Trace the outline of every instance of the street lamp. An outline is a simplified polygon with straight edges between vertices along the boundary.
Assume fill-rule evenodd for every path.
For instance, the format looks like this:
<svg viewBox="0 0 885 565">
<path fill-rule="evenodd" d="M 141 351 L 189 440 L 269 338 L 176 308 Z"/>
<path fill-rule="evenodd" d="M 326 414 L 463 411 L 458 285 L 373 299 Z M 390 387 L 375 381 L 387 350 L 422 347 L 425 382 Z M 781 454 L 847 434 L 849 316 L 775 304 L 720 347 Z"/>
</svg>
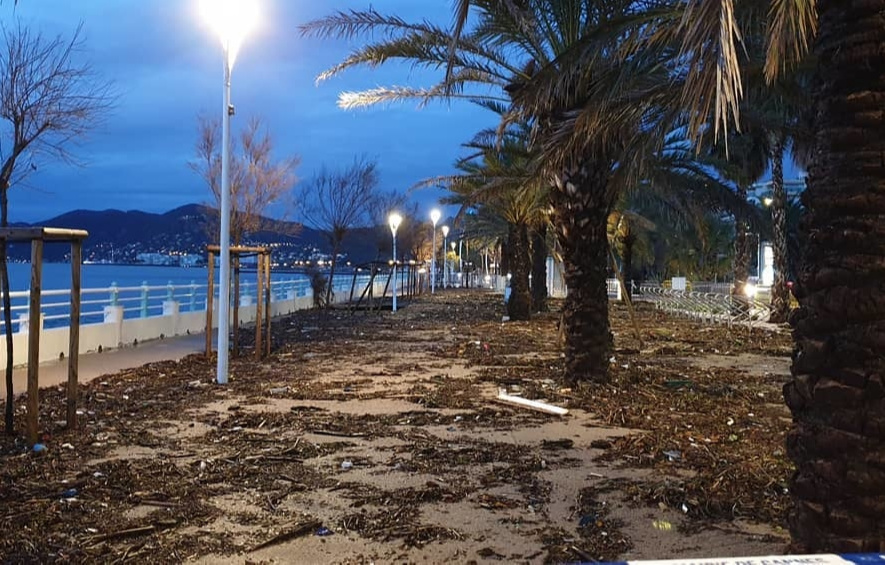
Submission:
<svg viewBox="0 0 885 565">
<path fill-rule="evenodd" d="M 220 215 L 220 271 L 218 321 L 217 366 L 216 382 L 225 385 L 228 381 L 230 284 L 230 119 L 234 112 L 230 93 L 232 68 L 242 42 L 246 35 L 257 22 L 257 6 L 254 0 L 202 0 L 201 6 L 204 17 L 220 38 L 224 55 L 222 134 L 221 190 Z"/>
<path fill-rule="evenodd" d="M 390 214 L 388 219 L 393 238 L 393 296 L 392 311 L 397 312 L 397 276 L 396 267 L 397 263 L 396 240 L 396 232 L 402 221 L 402 217 L 398 213 L 394 212 Z"/>
<path fill-rule="evenodd" d="M 447 238 L 449 231 L 449 227 L 444 225 L 441 229 L 443 233 L 444 239 L 443 247 L 442 247 L 444 263 L 443 266 L 443 288 L 447 287 L 446 273 L 447 269 L 447 250 L 446 252 L 447 244 Z"/>
<path fill-rule="evenodd" d="M 441 212 L 437 209 L 431 210 L 430 216 L 433 226 L 433 238 L 431 264 L 431 292 L 435 293 L 436 266 L 435 262 L 436 254 L 436 226 L 441 217 Z"/>
</svg>

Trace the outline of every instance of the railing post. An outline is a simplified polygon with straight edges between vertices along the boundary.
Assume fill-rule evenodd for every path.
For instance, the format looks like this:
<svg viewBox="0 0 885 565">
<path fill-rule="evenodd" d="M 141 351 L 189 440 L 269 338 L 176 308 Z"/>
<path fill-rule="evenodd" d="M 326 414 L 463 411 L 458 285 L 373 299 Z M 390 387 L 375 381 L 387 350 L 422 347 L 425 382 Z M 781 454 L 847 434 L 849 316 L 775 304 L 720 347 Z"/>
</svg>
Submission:
<svg viewBox="0 0 885 565">
<path fill-rule="evenodd" d="M 170 280 L 167 285 L 167 291 L 166 300 L 169 301 L 173 301 L 174 299 L 174 286 L 172 281 Z"/>
<path fill-rule="evenodd" d="M 192 279 L 190 286 L 190 296 L 189 294 L 190 302 L 189 311 L 192 312 L 196 311 L 196 299 L 197 287 L 196 283 Z"/>
<path fill-rule="evenodd" d="M 149 290 L 148 288 L 147 281 L 143 281 L 141 289 L 141 300 L 140 317 L 145 319 L 148 315 L 148 294 Z"/>
<path fill-rule="evenodd" d="M 118 295 L 119 293 L 117 285 L 115 281 L 111 283 L 110 292 L 110 296 L 109 300 L 111 306 L 117 306 L 118 302 Z"/>
</svg>

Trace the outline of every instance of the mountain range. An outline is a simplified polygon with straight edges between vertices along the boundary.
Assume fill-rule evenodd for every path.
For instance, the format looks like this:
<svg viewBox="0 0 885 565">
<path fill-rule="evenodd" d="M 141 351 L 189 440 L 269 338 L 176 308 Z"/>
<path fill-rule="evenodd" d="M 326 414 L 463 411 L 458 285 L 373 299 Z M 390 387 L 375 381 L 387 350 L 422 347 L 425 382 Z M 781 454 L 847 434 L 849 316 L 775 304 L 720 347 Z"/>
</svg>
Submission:
<svg viewBox="0 0 885 565">
<path fill-rule="evenodd" d="M 84 241 L 83 259 L 98 262 L 137 263 L 139 254 L 186 254 L 204 256 L 206 244 L 217 242 L 217 212 L 205 205 L 189 204 L 161 214 L 132 210 L 76 210 L 34 224 L 16 223 L 20 227 L 37 226 L 86 230 L 90 236 Z M 246 235 L 243 245 L 273 245 L 275 258 L 286 260 L 307 260 L 329 254 L 331 249 L 325 232 L 309 228 L 301 223 L 262 218 L 262 231 Z M 343 243 L 341 253 L 354 263 L 362 263 L 378 257 L 377 230 L 373 228 L 358 228 L 349 232 Z M 70 247 L 62 244 L 45 244 L 44 255 L 46 261 L 65 261 Z M 10 259 L 14 261 L 29 261 L 31 248 L 26 245 L 10 244 Z"/>
</svg>

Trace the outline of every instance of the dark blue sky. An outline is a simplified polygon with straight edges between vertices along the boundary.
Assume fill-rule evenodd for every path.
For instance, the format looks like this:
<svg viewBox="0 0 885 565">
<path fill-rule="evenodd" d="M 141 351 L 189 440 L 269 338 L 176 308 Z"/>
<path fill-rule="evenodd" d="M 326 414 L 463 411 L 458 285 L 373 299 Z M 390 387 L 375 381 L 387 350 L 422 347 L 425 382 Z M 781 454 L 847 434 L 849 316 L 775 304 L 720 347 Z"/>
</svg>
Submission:
<svg viewBox="0 0 885 565">
<path fill-rule="evenodd" d="M 199 0 L 22 0 L 15 9 L 11 1 L 0 5 L 0 20 L 7 25 L 16 17 L 47 35 L 68 34 L 83 21 L 87 48 L 82 55 L 103 77 L 113 82 L 120 96 L 115 111 L 74 153 L 86 164 L 82 168 L 44 162 L 27 180 L 28 187 L 15 187 L 10 193 L 10 220 L 39 221 L 72 209 L 138 209 L 160 213 L 186 203 L 209 201 L 208 189 L 186 165 L 194 153 L 197 114 L 221 114 L 222 70 L 220 43 L 199 16 Z M 237 109 L 234 130 L 251 116 L 261 117 L 269 126 L 279 152 L 303 157 L 297 175 L 303 180 L 322 165 L 346 164 L 358 153 L 378 158 L 384 188 L 405 190 L 421 179 L 452 172 L 452 163 L 462 152 L 459 144 L 470 139 L 477 130 L 495 123 L 493 114 L 463 103 L 439 104 L 419 109 L 412 103 L 347 112 L 336 107 L 338 92 L 387 85 L 431 85 L 439 74 L 410 72 L 408 67 L 354 71 L 316 86 L 315 76 L 347 55 L 348 43 L 301 39 L 296 26 L 340 9 L 369 7 L 366 0 L 258 0 L 262 7 L 262 22 L 247 40 L 238 57 L 233 76 L 233 102 Z M 425 18 L 446 25 L 451 19 L 451 2 L 440 0 L 374 0 L 371 6 L 383 13 L 394 13 L 410 20 Z M 413 196 L 429 210 L 440 194 L 424 189 Z"/>
</svg>

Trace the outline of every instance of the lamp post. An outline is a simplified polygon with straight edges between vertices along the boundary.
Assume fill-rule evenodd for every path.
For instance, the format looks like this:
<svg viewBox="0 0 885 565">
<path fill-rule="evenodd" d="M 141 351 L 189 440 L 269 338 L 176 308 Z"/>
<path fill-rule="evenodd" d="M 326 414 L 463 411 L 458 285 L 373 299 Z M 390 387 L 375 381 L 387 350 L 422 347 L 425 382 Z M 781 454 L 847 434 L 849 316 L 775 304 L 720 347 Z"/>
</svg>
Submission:
<svg viewBox="0 0 885 565">
<path fill-rule="evenodd" d="M 203 0 L 201 6 L 203 15 L 219 36 L 222 44 L 224 57 L 222 135 L 221 191 L 220 206 L 220 272 L 218 318 L 217 365 L 216 383 L 225 385 L 228 381 L 230 286 L 230 144 L 230 119 L 235 110 L 231 102 L 231 71 L 244 37 L 255 24 L 257 19 L 257 6 L 253 0 Z"/>
<path fill-rule="evenodd" d="M 444 241 L 442 249 L 444 262 L 443 263 L 443 288 L 447 287 L 446 273 L 447 269 L 447 238 L 449 231 L 449 227 L 444 225 L 441 229 L 444 237 Z"/>
<path fill-rule="evenodd" d="M 392 233 L 393 241 L 393 296 L 392 311 L 397 312 L 397 274 L 396 270 L 397 262 L 396 239 L 396 233 L 398 228 L 402 221 L 402 217 L 398 213 L 394 212 L 389 215 L 389 225 Z"/>
<path fill-rule="evenodd" d="M 430 216 L 433 226 L 432 248 L 431 267 L 431 292 L 435 293 L 436 266 L 436 226 L 441 217 L 441 212 L 437 209 L 431 210 Z"/>
</svg>

